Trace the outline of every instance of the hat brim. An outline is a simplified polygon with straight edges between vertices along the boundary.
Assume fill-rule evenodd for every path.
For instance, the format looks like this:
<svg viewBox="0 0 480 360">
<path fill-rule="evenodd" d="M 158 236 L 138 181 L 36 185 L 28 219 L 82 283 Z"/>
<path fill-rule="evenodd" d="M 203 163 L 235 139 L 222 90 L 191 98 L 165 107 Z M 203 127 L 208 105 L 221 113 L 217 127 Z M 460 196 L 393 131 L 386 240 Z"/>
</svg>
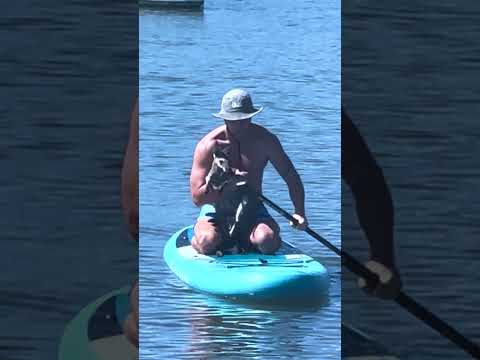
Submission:
<svg viewBox="0 0 480 360">
<path fill-rule="evenodd" d="M 261 107 L 257 109 L 254 109 L 254 112 L 250 113 L 237 112 L 235 113 L 227 113 L 221 112 L 211 114 L 215 117 L 220 118 L 225 120 L 234 121 L 238 120 L 249 119 L 261 112 L 263 109 L 263 107 Z"/>
</svg>

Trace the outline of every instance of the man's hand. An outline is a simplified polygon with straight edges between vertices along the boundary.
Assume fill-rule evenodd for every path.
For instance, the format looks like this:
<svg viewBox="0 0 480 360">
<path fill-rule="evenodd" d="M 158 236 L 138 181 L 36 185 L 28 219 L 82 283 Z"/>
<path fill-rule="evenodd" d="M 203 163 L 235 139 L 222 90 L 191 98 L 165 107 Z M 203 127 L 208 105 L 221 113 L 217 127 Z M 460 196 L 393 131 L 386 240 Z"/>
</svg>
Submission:
<svg viewBox="0 0 480 360">
<path fill-rule="evenodd" d="M 308 226 L 308 222 L 306 218 L 305 217 L 298 214 L 293 214 L 292 216 L 294 217 L 297 222 L 295 225 L 291 220 L 289 225 L 299 230 L 304 231 Z"/>
<path fill-rule="evenodd" d="M 363 290 L 369 295 L 375 296 L 379 298 L 385 299 L 392 300 L 396 298 L 400 292 L 402 287 L 402 283 L 399 274 L 397 270 L 393 268 L 389 268 L 382 264 L 376 261 L 371 260 L 364 264 L 370 271 L 376 274 L 379 278 L 379 282 L 375 288 L 371 288 L 367 286 L 367 282 L 362 278 L 358 278 L 358 286 Z"/>
</svg>

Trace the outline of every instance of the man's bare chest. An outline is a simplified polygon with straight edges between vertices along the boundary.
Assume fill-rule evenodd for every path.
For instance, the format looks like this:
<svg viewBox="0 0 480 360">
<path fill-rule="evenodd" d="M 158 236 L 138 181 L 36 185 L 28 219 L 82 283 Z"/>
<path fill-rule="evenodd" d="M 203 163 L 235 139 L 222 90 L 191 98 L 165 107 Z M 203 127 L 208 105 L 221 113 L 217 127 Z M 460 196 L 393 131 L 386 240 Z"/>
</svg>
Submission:
<svg viewBox="0 0 480 360">
<path fill-rule="evenodd" d="M 267 157 L 264 149 L 257 143 L 253 143 L 248 142 L 242 143 L 231 144 L 227 152 L 228 159 L 231 166 L 240 170 L 249 172 L 264 168 L 267 161 Z"/>
</svg>

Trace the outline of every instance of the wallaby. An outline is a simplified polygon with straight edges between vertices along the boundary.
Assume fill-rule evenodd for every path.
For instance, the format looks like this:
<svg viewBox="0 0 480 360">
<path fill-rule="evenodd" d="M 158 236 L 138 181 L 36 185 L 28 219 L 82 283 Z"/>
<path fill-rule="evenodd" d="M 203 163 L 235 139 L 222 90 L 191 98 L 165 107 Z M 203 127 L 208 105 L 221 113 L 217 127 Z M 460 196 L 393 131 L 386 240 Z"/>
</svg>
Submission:
<svg viewBox="0 0 480 360">
<path fill-rule="evenodd" d="M 206 178 L 207 184 L 207 191 L 213 189 L 222 193 L 220 199 L 214 204 L 217 216 L 214 221 L 218 223 L 219 229 L 223 238 L 223 242 L 221 247 L 216 254 L 221 256 L 225 252 L 236 247 L 239 252 L 246 252 L 250 249 L 249 242 L 249 237 L 256 221 L 256 213 L 259 203 L 258 195 L 249 187 L 246 177 L 235 174 L 229 163 L 228 156 L 224 150 L 216 149 L 213 154 L 213 160 L 211 169 Z"/>
</svg>

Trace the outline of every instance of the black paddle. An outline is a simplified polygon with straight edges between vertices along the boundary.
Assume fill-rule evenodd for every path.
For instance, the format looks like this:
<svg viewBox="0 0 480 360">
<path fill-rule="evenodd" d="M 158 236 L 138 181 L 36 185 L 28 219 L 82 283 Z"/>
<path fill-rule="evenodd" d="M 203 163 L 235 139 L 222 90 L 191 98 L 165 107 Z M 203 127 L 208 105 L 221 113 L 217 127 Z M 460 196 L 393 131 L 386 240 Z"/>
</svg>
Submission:
<svg viewBox="0 0 480 360">
<path fill-rule="evenodd" d="M 444 336 L 471 355 L 473 358 L 480 359 L 480 347 L 476 344 L 461 334 L 455 329 L 424 307 L 403 292 L 400 292 L 394 301 L 416 317 Z M 344 251 L 337 248 L 327 240 L 308 227 L 304 231 L 341 257 L 342 264 L 348 269 L 358 276 L 366 279 L 367 283 L 369 287 L 375 287 L 379 280 L 378 276 L 368 269 L 361 263 Z M 260 199 L 269 206 L 294 224 L 299 223 L 295 218 L 263 195 L 259 195 Z"/>
</svg>

